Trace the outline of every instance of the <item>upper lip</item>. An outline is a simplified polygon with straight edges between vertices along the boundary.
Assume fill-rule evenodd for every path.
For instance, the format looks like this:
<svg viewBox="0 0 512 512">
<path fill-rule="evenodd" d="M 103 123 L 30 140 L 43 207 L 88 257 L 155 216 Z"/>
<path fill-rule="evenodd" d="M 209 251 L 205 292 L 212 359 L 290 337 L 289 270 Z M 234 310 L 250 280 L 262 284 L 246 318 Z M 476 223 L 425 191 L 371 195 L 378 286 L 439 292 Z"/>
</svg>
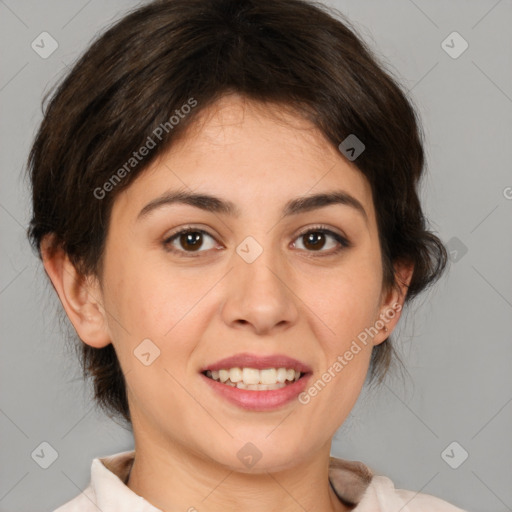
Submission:
<svg viewBox="0 0 512 512">
<path fill-rule="evenodd" d="M 241 353 L 228 357 L 207 365 L 202 368 L 199 372 L 204 372 L 208 370 L 212 371 L 237 367 L 244 368 L 266 369 L 267 368 L 282 368 L 293 369 L 305 373 L 310 373 L 312 370 L 307 364 L 283 354 L 268 355 L 264 356 L 247 353 Z"/>
</svg>

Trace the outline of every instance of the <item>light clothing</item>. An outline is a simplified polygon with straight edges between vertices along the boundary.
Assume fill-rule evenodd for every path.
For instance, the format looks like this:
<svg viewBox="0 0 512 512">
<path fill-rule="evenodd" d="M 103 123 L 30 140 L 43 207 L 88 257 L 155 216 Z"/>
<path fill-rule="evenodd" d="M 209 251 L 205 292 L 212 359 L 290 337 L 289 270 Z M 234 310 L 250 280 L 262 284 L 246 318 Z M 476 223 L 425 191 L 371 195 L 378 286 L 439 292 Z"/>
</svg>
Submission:
<svg viewBox="0 0 512 512">
<path fill-rule="evenodd" d="M 332 487 L 342 502 L 348 506 L 354 506 L 353 511 L 360 512 L 467 512 L 433 496 L 395 488 L 391 480 L 384 476 L 375 475 L 364 463 L 330 457 L 329 478 Z M 135 493 L 125 484 L 136 452 L 132 450 L 94 459 L 91 465 L 91 478 L 88 487 L 80 494 L 58 508 L 53 512 L 146 512 L 162 512 L 160 510 Z"/>
</svg>

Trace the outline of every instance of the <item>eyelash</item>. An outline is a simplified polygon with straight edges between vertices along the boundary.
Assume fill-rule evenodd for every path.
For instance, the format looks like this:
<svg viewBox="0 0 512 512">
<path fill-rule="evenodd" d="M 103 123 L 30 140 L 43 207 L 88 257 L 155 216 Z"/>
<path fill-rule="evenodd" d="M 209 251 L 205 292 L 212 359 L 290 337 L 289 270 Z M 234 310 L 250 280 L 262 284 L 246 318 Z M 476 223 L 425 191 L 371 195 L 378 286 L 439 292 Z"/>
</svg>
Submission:
<svg viewBox="0 0 512 512">
<path fill-rule="evenodd" d="M 338 242 L 339 246 L 335 249 L 328 252 L 324 251 L 305 251 L 309 253 L 318 253 L 314 256 L 321 257 L 325 257 L 335 255 L 346 249 L 351 247 L 352 245 L 346 238 L 331 230 L 325 226 L 321 225 L 317 225 L 309 228 L 298 234 L 295 240 L 310 233 L 322 233 L 330 236 Z M 187 251 L 176 249 L 171 245 L 174 240 L 187 233 L 200 233 L 208 236 L 215 240 L 215 237 L 203 229 L 195 228 L 192 226 L 188 226 L 166 238 L 163 242 L 164 249 L 169 252 L 176 254 L 181 257 L 200 257 L 202 252 L 203 253 L 208 251 L 198 251 L 195 253 L 191 251 Z"/>
</svg>

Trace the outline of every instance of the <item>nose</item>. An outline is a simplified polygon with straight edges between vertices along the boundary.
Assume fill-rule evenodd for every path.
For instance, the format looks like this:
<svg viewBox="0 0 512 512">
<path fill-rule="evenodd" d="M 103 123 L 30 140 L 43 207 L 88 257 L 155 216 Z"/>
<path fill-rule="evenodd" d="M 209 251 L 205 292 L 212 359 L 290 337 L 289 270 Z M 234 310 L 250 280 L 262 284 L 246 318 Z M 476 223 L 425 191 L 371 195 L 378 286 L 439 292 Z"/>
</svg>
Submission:
<svg viewBox="0 0 512 512">
<path fill-rule="evenodd" d="M 247 330 L 259 335 L 268 334 L 285 330 L 296 323 L 299 316 L 298 303 L 299 299 L 293 292 L 293 286 L 289 272 L 286 272 L 285 264 L 277 265 L 278 258 L 269 251 L 265 250 L 252 264 L 247 262 L 234 253 L 235 265 L 233 269 L 228 275 L 225 290 L 226 295 L 221 312 L 223 321 L 232 328 Z"/>
</svg>

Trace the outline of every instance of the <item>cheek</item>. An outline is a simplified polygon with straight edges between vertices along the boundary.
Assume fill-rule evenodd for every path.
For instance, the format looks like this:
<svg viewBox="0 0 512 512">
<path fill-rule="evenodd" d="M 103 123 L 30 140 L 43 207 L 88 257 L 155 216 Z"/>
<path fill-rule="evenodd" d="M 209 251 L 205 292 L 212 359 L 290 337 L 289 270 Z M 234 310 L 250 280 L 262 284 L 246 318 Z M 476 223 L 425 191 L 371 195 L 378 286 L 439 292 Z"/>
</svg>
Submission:
<svg viewBox="0 0 512 512">
<path fill-rule="evenodd" d="M 322 322 L 317 323 L 319 327 L 318 338 L 329 344 L 329 353 L 340 351 L 363 331 L 373 325 L 378 318 L 381 289 L 381 267 L 378 260 L 374 257 L 367 258 L 359 257 L 355 252 L 352 257 L 347 259 L 346 263 L 335 269 L 305 282 L 301 296 L 307 297 L 307 304 L 314 316 Z"/>
<path fill-rule="evenodd" d="M 332 434 L 343 423 L 357 400 L 366 377 L 373 347 L 372 338 L 366 332 L 375 322 L 378 317 L 378 309 L 380 293 L 380 274 L 378 268 L 364 268 L 353 265 L 348 272 L 348 267 L 331 278 L 319 281 L 311 290 L 309 303 L 313 313 L 309 316 L 317 339 L 322 348 L 320 364 L 315 379 L 310 382 L 303 399 L 310 412 L 325 420 L 321 428 L 330 429 Z"/>
<path fill-rule="evenodd" d="M 112 258 L 105 274 L 108 278 L 105 297 L 110 315 L 108 321 L 113 337 L 113 341 L 124 368 L 130 368 L 134 363 L 133 353 L 144 340 L 149 339 L 154 343 L 160 352 L 159 359 L 167 367 L 178 367 L 184 371 L 188 356 L 195 346 L 207 319 L 203 312 L 204 305 L 202 300 L 218 279 L 217 276 L 194 273 L 173 267 L 161 261 L 148 260 L 135 252 L 131 253 L 127 251 L 122 258 Z M 111 265 L 115 259 L 120 263 Z"/>
<path fill-rule="evenodd" d="M 126 326 L 127 330 L 133 335 L 164 337 L 190 309 L 198 293 L 198 283 L 183 279 L 178 272 L 171 272 L 163 266 L 147 260 L 135 252 L 131 253 L 127 252 L 123 257 L 118 259 L 119 263 L 110 266 L 108 286 L 111 309 L 115 310 Z"/>
<path fill-rule="evenodd" d="M 108 294 L 110 307 L 113 312 L 109 319 L 117 356 L 126 378 L 127 388 L 132 414 L 140 414 L 157 422 L 163 422 L 169 411 L 191 409 L 190 397 L 179 383 L 185 381 L 191 355 L 195 348 L 205 321 L 201 314 L 201 298 L 214 283 L 209 280 L 186 279 L 182 273 L 172 272 L 161 265 L 139 260 L 136 255 L 126 254 L 117 266 L 110 266 Z M 159 412 L 154 409 L 157 404 L 164 417 L 157 419 Z M 201 412 L 192 407 L 195 415 Z M 180 428 L 180 423 L 176 421 L 176 429 Z M 186 431 L 185 425 L 181 425 L 182 429 Z"/>
</svg>

